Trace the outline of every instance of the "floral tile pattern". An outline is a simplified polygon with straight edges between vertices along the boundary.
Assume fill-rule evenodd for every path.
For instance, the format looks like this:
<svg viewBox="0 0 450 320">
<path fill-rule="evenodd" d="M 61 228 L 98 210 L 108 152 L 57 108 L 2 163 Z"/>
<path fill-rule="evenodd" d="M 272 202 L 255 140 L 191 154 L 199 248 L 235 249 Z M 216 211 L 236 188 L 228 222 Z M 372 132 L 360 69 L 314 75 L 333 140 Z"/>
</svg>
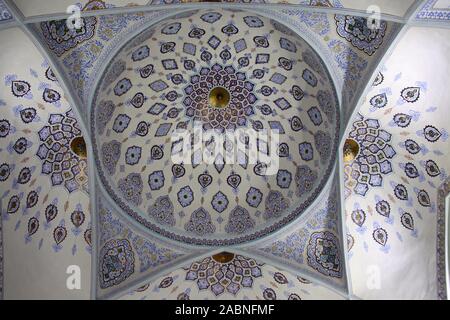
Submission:
<svg viewBox="0 0 450 320">
<path fill-rule="evenodd" d="M 96 92 L 95 103 L 98 107 L 92 109 L 91 121 L 96 159 L 102 183 L 114 200 L 127 214 L 147 228 L 169 238 L 188 243 L 215 245 L 245 242 L 276 230 L 303 212 L 313 200 L 328 178 L 337 145 L 338 125 L 337 101 L 331 80 L 321 60 L 305 41 L 275 21 L 243 12 L 202 10 L 183 13 L 143 32 L 124 46 L 110 64 Z M 200 136 L 210 129 L 233 133 L 242 128 L 250 128 L 257 132 L 272 129 L 279 130 L 279 146 L 271 146 L 268 141 L 256 140 L 257 149 L 267 154 L 277 152 L 280 158 L 279 169 L 272 175 L 265 175 L 262 163 L 249 163 L 249 155 L 242 153 L 238 156 L 242 161 L 227 163 L 228 156 L 238 143 L 227 139 L 211 165 L 196 160 L 202 153 L 193 149 L 190 163 L 173 163 L 172 157 L 184 149 L 182 140 L 171 141 L 176 130 L 187 129 Z M 217 87 L 229 94 L 229 102 L 221 108 L 214 107 L 207 97 Z M 221 141 L 205 140 L 200 142 L 202 147 L 211 150 Z M 291 213 L 289 209 L 291 203 L 298 203 Z M 249 28 L 245 35 L 239 31 Z M 253 143 L 246 139 L 246 146 Z M 193 19 L 199 22 L 192 26 Z"/>
</svg>

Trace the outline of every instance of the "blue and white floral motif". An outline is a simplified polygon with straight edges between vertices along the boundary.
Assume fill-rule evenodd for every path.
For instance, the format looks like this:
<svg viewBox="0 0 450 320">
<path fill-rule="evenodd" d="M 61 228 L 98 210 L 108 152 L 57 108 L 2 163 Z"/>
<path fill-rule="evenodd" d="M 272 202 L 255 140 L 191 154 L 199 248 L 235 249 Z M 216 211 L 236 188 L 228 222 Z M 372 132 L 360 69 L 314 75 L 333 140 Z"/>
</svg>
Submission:
<svg viewBox="0 0 450 320">
<path fill-rule="evenodd" d="M 248 191 L 246 195 L 246 201 L 248 205 L 255 208 L 258 207 L 262 200 L 263 195 L 259 189 L 252 187 L 248 190 Z"/>
<path fill-rule="evenodd" d="M 246 74 L 242 72 L 238 72 L 231 66 L 223 66 L 215 63 L 211 68 L 205 67 L 201 69 L 200 74 L 192 76 L 190 80 L 190 84 L 183 89 L 187 96 L 182 102 L 186 108 L 186 115 L 194 121 L 202 121 L 204 129 L 217 129 L 221 131 L 236 129 L 236 128 L 247 124 L 247 117 L 254 114 L 253 104 L 258 100 L 253 92 L 254 84 L 247 80 Z M 210 90 L 218 86 L 225 88 L 230 95 L 230 101 L 226 107 L 220 109 L 209 106 L 204 111 L 204 104 L 200 102 L 203 97 L 209 95 Z"/>
<path fill-rule="evenodd" d="M 278 257 L 288 260 L 294 261 L 300 264 L 304 264 L 304 251 L 306 247 L 307 240 L 309 236 L 309 231 L 305 228 L 300 228 L 300 229 L 286 237 L 285 239 L 276 241 L 272 244 L 268 246 L 259 249 L 267 254 L 271 254 Z"/>
<path fill-rule="evenodd" d="M 207 13 L 202 15 L 200 18 L 204 21 L 212 24 L 218 21 L 222 16 L 223 15 L 217 12 L 209 12 Z"/>
<path fill-rule="evenodd" d="M 248 17 L 244 17 L 244 22 L 250 27 L 254 28 L 258 28 L 264 26 L 264 24 L 262 20 L 255 16 L 246 16 Z"/>
<path fill-rule="evenodd" d="M 265 202 L 265 208 L 264 217 L 265 219 L 269 219 L 279 217 L 289 208 L 290 202 L 289 200 L 285 198 L 281 192 L 277 191 L 271 190 L 267 196 Z"/>
<path fill-rule="evenodd" d="M 178 201 L 182 207 L 186 207 L 190 205 L 193 201 L 194 199 L 194 195 L 192 189 L 188 186 L 184 186 L 186 187 L 181 188 L 177 194 L 178 200 Z"/>
<path fill-rule="evenodd" d="M 130 243 L 127 239 L 114 239 L 107 242 L 100 251 L 100 264 L 99 273 L 100 287 L 103 289 L 120 284 L 122 282 L 127 279 L 130 275 L 134 273 L 134 255 Z"/>
<path fill-rule="evenodd" d="M 97 129 L 99 134 L 103 134 L 104 131 L 106 126 L 111 119 L 115 110 L 115 104 L 110 100 L 106 100 L 108 101 L 101 101 L 98 106 L 97 109 L 96 117 L 95 121 L 97 126 Z"/>
<path fill-rule="evenodd" d="M 407 102 L 411 103 L 415 102 L 419 99 L 420 95 L 420 87 L 406 87 L 408 88 L 404 88 L 401 92 L 401 97 Z"/>
<path fill-rule="evenodd" d="M 386 106 L 388 101 L 386 94 L 387 93 L 382 93 L 372 97 L 370 100 L 370 104 L 375 108 L 382 108 Z"/>
<path fill-rule="evenodd" d="M 202 207 L 199 208 L 192 213 L 189 221 L 185 225 L 185 229 L 186 231 L 194 233 L 199 236 L 203 236 L 214 233 L 216 228 L 212 222 L 210 214 Z"/>
<path fill-rule="evenodd" d="M 70 145 L 73 139 L 81 137 L 81 131 L 72 111 L 70 110 L 64 114 L 51 114 L 48 121 L 48 125 L 44 127 L 38 132 L 41 143 L 36 154 L 42 161 L 42 173 L 46 174 L 51 176 L 52 185 L 59 185 L 63 184 L 69 193 L 78 190 L 82 190 L 87 191 L 88 186 L 87 175 L 87 166 L 86 159 L 82 158 L 73 152 Z"/>
<path fill-rule="evenodd" d="M 150 50 L 148 46 L 146 45 L 144 45 L 137 49 L 132 53 L 132 60 L 135 61 L 139 61 L 144 59 L 148 57 L 150 53 Z"/>
<path fill-rule="evenodd" d="M 119 114 L 116 118 L 113 125 L 113 130 L 118 133 L 122 133 L 128 126 L 131 120 L 131 119 L 128 115 L 124 114 Z"/>
<path fill-rule="evenodd" d="M 313 87 L 316 87 L 318 82 L 317 78 L 312 71 L 308 69 L 304 69 L 303 74 L 302 72 L 302 77 L 306 82 L 308 84 Z"/>
<path fill-rule="evenodd" d="M 225 194 L 224 194 L 220 191 L 213 196 L 211 203 L 211 204 L 214 210 L 215 210 L 220 213 L 222 213 L 227 207 L 229 202 Z"/>
<path fill-rule="evenodd" d="M 134 165 L 138 163 L 141 157 L 141 147 L 137 146 L 133 146 L 128 148 L 125 155 L 126 163 L 129 165 Z"/>
<path fill-rule="evenodd" d="M 156 199 L 154 204 L 148 208 L 148 212 L 149 216 L 154 218 L 158 223 L 171 226 L 175 225 L 174 210 L 173 204 L 168 196 L 161 196 Z"/>
<path fill-rule="evenodd" d="M 374 54 L 377 49 L 381 46 L 387 27 L 387 23 L 384 21 L 379 21 L 379 26 L 372 28 L 369 27 L 367 18 L 354 16 L 336 15 L 335 17 L 337 25 L 337 33 L 351 43 L 352 45 L 370 55 Z"/>
<path fill-rule="evenodd" d="M 209 289 L 213 292 L 215 296 L 218 296 L 226 291 L 231 294 L 235 295 L 243 288 L 252 288 L 254 279 L 262 276 L 262 272 L 259 264 L 253 259 L 238 255 L 234 255 L 233 259 L 229 262 L 224 263 L 214 260 L 214 257 L 208 257 L 202 260 L 194 262 L 191 265 L 188 269 L 185 280 L 196 281 L 199 290 Z"/>
<path fill-rule="evenodd" d="M 97 23 L 97 18 L 93 16 L 89 17 L 82 17 L 82 26 L 80 30 L 75 28 L 69 29 L 67 25 L 67 20 L 54 20 L 45 22 L 41 22 L 40 27 L 45 40 L 48 46 L 56 55 L 61 56 L 66 52 L 74 48 L 78 45 L 94 37 L 95 27 Z M 99 1 L 92 1 L 83 8 L 83 10 L 90 10 L 90 5 L 95 3 L 100 4 L 104 9 L 104 5 Z"/>
<path fill-rule="evenodd" d="M 299 197 L 306 193 L 310 192 L 313 188 L 315 184 L 318 177 L 317 173 L 307 166 L 306 165 L 298 166 L 295 176 L 296 191 L 295 191 L 297 196 Z"/>
<path fill-rule="evenodd" d="M 12 20 L 13 18 L 12 14 L 9 11 L 3 2 L 4 1 L 0 1 L 0 22 L 9 21 L 7 20 Z M 2 282 L 1 281 L 2 277 L 0 275 L 0 298 L 2 298 L 3 297 L 2 292 L 3 287 L 1 286 Z M 2 257 L 0 251 L 0 263 Z M 1 267 L 1 263 L 0 265 Z M 0 270 L 1 272 L 1 268 Z"/>
<path fill-rule="evenodd" d="M 380 128 L 379 122 L 374 119 L 366 119 L 358 113 L 358 118 L 353 124 L 353 130 L 349 133 L 349 138 L 354 139 L 360 147 L 360 151 L 354 160 L 351 166 L 351 178 L 357 181 L 354 187 L 355 193 L 364 196 L 370 187 L 382 186 L 383 176 L 392 172 L 391 160 L 396 154 L 395 150 L 389 143 L 391 140 L 391 134 Z"/>
<path fill-rule="evenodd" d="M 319 103 L 319 107 L 322 111 L 327 117 L 329 122 L 330 121 L 334 121 L 335 114 L 336 110 L 336 108 L 334 104 L 334 100 L 330 92 L 328 91 L 320 90 L 318 91 L 317 92 L 317 100 Z"/>
<path fill-rule="evenodd" d="M 320 126 L 322 123 L 322 116 L 318 108 L 314 106 L 310 108 L 307 112 L 310 119 L 313 123 L 316 126 Z"/>
<path fill-rule="evenodd" d="M 121 144 L 117 140 L 113 140 L 111 141 L 103 144 L 101 150 L 101 160 L 103 165 L 109 174 L 112 175 L 115 173 L 117 163 L 120 157 L 121 148 Z"/>
<path fill-rule="evenodd" d="M 121 193 L 125 200 L 136 206 L 138 206 L 142 203 L 142 199 L 141 195 L 143 187 L 143 182 L 140 174 L 136 173 L 130 173 L 127 177 L 120 179 L 118 183 L 118 187 Z"/>
<path fill-rule="evenodd" d="M 281 188 L 289 188 L 290 185 L 292 180 L 292 175 L 289 171 L 282 169 L 278 171 L 277 176 L 277 185 Z"/>
<path fill-rule="evenodd" d="M 323 232 L 314 232 L 310 237 L 307 249 L 308 259 L 308 265 L 319 272 L 327 276 L 341 278 L 342 276 L 341 262 L 339 244 L 338 238 L 332 233 L 328 231 Z"/>
<path fill-rule="evenodd" d="M 114 91 L 115 95 L 120 96 L 124 94 L 130 90 L 132 86 L 132 85 L 131 81 L 127 78 L 122 78 L 124 79 L 119 80 L 114 88 Z"/>
<path fill-rule="evenodd" d="M 308 142 L 304 142 L 299 144 L 299 152 L 302 159 L 302 160 L 307 161 L 308 161 L 312 160 L 314 156 L 313 151 L 312 145 Z"/>
<path fill-rule="evenodd" d="M 230 212 L 228 222 L 225 228 L 225 232 L 230 233 L 241 234 L 253 228 L 254 228 L 255 224 L 254 220 L 250 216 L 249 212 L 244 208 L 238 205 Z"/>
<path fill-rule="evenodd" d="M 326 162 L 330 157 L 332 149 L 332 141 L 330 136 L 329 133 L 325 132 L 326 131 L 318 130 L 314 135 L 314 141 L 316 150 L 318 150 L 319 154 L 320 157 L 322 162 Z"/>
<path fill-rule="evenodd" d="M 281 37 L 279 43 L 280 43 L 280 47 L 286 50 L 294 53 L 297 52 L 297 49 L 295 44 L 291 41 L 285 38 Z"/>
<path fill-rule="evenodd" d="M 445 21 L 449 21 L 450 19 L 450 13 L 448 9 L 444 8 L 435 8 L 435 5 L 438 0 L 429 0 L 424 3 L 422 8 L 418 11 L 416 15 L 416 19 L 421 20 L 426 20 Z"/>
<path fill-rule="evenodd" d="M 178 33 L 181 28 L 181 24 L 177 22 L 173 23 L 172 23 L 164 27 L 161 31 L 161 33 L 168 35 L 170 35 Z"/>
<path fill-rule="evenodd" d="M 149 175 L 148 182 L 149 185 L 151 190 L 157 190 L 161 189 L 164 185 L 165 179 L 163 171 L 159 170 L 157 171 L 155 171 Z"/>
</svg>

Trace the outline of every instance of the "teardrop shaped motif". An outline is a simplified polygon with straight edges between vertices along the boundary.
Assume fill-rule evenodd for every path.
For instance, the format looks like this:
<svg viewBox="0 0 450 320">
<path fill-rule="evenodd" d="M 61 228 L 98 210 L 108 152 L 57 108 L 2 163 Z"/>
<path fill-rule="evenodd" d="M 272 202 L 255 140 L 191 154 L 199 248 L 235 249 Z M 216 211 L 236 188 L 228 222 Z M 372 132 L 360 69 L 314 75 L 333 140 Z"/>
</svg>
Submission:
<svg viewBox="0 0 450 320">
<path fill-rule="evenodd" d="M 383 81 L 384 79 L 384 75 L 380 72 L 378 72 L 378 73 L 372 85 L 372 86 L 376 86 L 380 85 Z"/>
<path fill-rule="evenodd" d="M 384 200 L 380 200 L 382 201 L 377 202 L 376 207 L 376 211 L 381 215 L 385 217 L 389 217 L 390 213 L 390 206 L 388 202 Z"/>
<path fill-rule="evenodd" d="M 11 197 L 8 203 L 7 209 L 7 213 L 10 214 L 16 213 L 18 210 L 20 206 L 20 198 L 16 195 Z"/>
<path fill-rule="evenodd" d="M 57 81 L 57 79 L 53 71 L 50 67 L 48 67 L 45 73 L 46 78 L 52 81 Z"/>
<path fill-rule="evenodd" d="M 232 188 L 236 189 L 239 185 L 241 182 L 241 177 L 237 174 L 232 174 L 227 178 L 227 182 Z"/>
<path fill-rule="evenodd" d="M 163 158 L 164 154 L 163 150 L 160 146 L 156 145 L 154 145 L 151 149 L 150 155 L 151 153 L 151 159 L 155 160 L 159 160 L 159 159 Z"/>
<path fill-rule="evenodd" d="M 397 198 L 401 200 L 407 200 L 408 198 L 408 194 L 407 190 L 405 186 L 401 184 L 398 184 L 394 189 L 394 193 Z"/>
<path fill-rule="evenodd" d="M 12 81 L 11 86 L 12 93 L 17 97 L 22 97 L 26 95 L 30 90 L 31 88 L 29 83 L 25 81 Z"/>
<path fill-rule="evenodd" d="M 29 182 L 31 178 L 32 174 L 31 175 L 31 171 L 29 168 L 25 167 L 20 172 L 17 181 L 17 183 L 21 184 L 25 184 Z"/>
<path fill-rule="evenodd" d="M 436 128 L 433 126 L 429 125 L 425 127 L 423 131 L 424 131 L 424 135 L 426 139 L 430 142 L 436 142 L 441 136 L 442 135 L 440 131 Z"/>
<path fill-rule="evenodd" d="M 267 165 L 263 163 L 260 162 L 255 165 L 253 170 L 256 175 L 260 176 L 264 176 L 267 170 Z"/>
<path fill-rule="evenodd" d="M 382 93 L 377 95 L 376 95 L 370 99 L 370 103 L 373 107 L 378 108 L 382 108 L 386 106 L 388 101 L 386 94 L 387 93 Z"/>
<path fill-rule="evenodd" d="M 65 239 L 67 235 L 67 231 L 65 227 L 61 226 L 59 226 L 54 229 L 53 236 L 56 243 L 58 245 Z"/>
<path fill-rule="evenodd" d="M 274 279 L 277 283 L 282 284 L 287 284 L 288 282 L 287 278 L 286 277 L 286 276 L 279 272 L 275 272 L 274 275 Z"/>
<path fill-rule="evenodd" d="M 397 113 L 399 114 L 394 115 L 394 121 L 398 126 L 403 128 L 408 127 L 411 121 L 412 117 L 406 114 L 402 113 Z"/>
<path fill-rule="evenodd" d="M 185 169 L 182 165 L 178 164 L 174 164 L 172 167 L 172 173 L 175 178 L 179 178 L 185 175 Z"/>
<path fill-rule="evenodd" d="M 172 285 L 173 282 L 173 278 L 171 277 L 167 277 L 165 278 L 160 282 L 159 287 L 160 288 L 166 288 Z"/>
<path fill-rule="evenodd" d="M 33 217 L 29 219 L 28 224 L 28 235 L 30 236 L 36 233 L 39 228 L 39 222 L 37 218 Z"/>
<path fill-rule="evenodd" d="M 212 176 L 206 173 L 204 173 L 198 176 L 198 181 L 202 188 L 206 188 L 208 186 L 212 183 Z"/>
<path fill-rule="evenodd" d="M 149 64 L 140 69 L 140 74 L 142 78 L 146 78 L 150 76 L 153 72 L 154 70 L 154 66 L 151 64 Z"/>
<path fill-rule="evenodd" d="M 347 250 L 348 252 L 353 248 L 354 244 L 355 241 L 353 236 L 349 234 L 347 234 Z"/>
<path fill-rule="evenodd" d="M 48 223 L 54 219 L 57 216 L 58 212 L 58 208 L 53 204 L 49 204 L 51 205 L 48 205 L 45 211 L 45 215 L 47 222 Z"/>
<path fill-rule="evenodd" d="M 288 144 L 284 143 L 281 143 L 278 148 L 278 156 L 281 157 L 288 157 L 289 155 L 289 148 Z"/>
<path fill-rule="evenodd" d="M 146 136 L 148 133 L 148 125 L 145 121 L 141 121 L 137 126 L 136 130 L 136 134 L 140 136 Z"/>
<path fill-rule="evenodd" d="M 435 177 L 439 175 L 440 175 L 440 170 L 437 164 L 432 160 L 428 160 L 427 162 L 426 160 L 426 170 L 427 174 L 431 176 L 431 177 Z"/>
<path fill-rule="evenodd" d="M 425 207 L 429 207 L 431 205 L 430 202 L 430 198 L 428 193 L 424 190 L 420 190 L 418 193 L 418 200 L 421 205 Z"/>
<path fill-rule="evenodd" d="M 385 246 L 387 242 L 388 238 L 388 235 L 386 231 L 382 228 L 378 228 L 374 230 L 373 235 L 373 239 L 378 243 L 383 246 Z"/>
<path fill-rule="evenodd" d="M 410 230 L 414 230 L 414 221 L 412 216 L 408 213 L 403 213 L 401 217 L 401 222 L 404 227 Z"/>
<path fill-rule="evenodd" d="M 310 282 L 308 279 L 298 276 L 297 275 L 297 280 L 301 283 L 307 284 L 311 284 L 311 280 Z"/>
<path fill-rule="evenodd" d="M 31 108 L 26 108 L 20 111 L 20 115 L 23 122 L 25 123 L 29 123 L 33 121 L 35 119 L 36 115 L 36 111 L 35 109 L 30 107 Z"/>
<path fill-rule="evenodd" d="M 86 242 L 89 246 L 92 246 L 92 232 L 91 228 L 90 228 L 86 230 L 84 234 L 84 238 Z"/>
<path fill-rule="evenodd" d="M 81 211 L 77 210 L 73 212 L 72 212 L 71 216 L 71 220 L 75 227 L 77 227 L 77 228 L 81 226 L 85 220 L 85 214 Z"/>
<path fill-rule="evenodd" d="M 28 194 L 27 198 L 26 203 L 27 208 L 31 208 L 33 207 L 37 204 L 39 197 L 37 192 L 36 191 L 32 191 Z"/>
<path fill-rule="evenodd" d="M 298 131 L 302 129 L 303 127 L 303 125 L 299 117 L 295 116 L 293 116 L 290 121 L 291 129 L 294 131 Z"/>
<path fill-rule="evenodd" d="M 404 100 L 410 103 L 416 102 L 419 98 L 420 94 L 420 88 L 418 87 L 407 87 L 401 91 L 401 95 Z"/>
<path fill-rule="evenodd" d="M 408 139 L 405 142 L 405 146 L 407 151 L 411 154 L 418 154 L 416 153 L 420 152 L 421 148 L 414 140 Z"/>
<path fill-rule="evenodd" d="M 366 219 L 366 215 L 364 211 L 360 209 L 359 209 L 352 211 L 351 217 L 353 222 L 360 227 L 363 225 Z"/>
<path fill-rule="evenodd" d="M 405 171 L 406 175 L 410 178 L 417 178 L 419 175 L 419 173 L 415 165 L 411 163 L 407 162 L 405 166 Z"/>
<path fill-rule="evenodd" d="M 43 93 L 43 97 L 44 101 L 51 103 L 58 102 L 56 101 L 60 100 L 60 94 L 56 91 L 52 89 L 46 88 Z"/>
<path fill-rule="evenodd" d="M 143 94 L 144 93 L 139 92 L 134 95 L 134 96 L 130 101 L 132 105 L 136 108 L 140 108 L 144 104 L 145 98 Z"/>
</svg>

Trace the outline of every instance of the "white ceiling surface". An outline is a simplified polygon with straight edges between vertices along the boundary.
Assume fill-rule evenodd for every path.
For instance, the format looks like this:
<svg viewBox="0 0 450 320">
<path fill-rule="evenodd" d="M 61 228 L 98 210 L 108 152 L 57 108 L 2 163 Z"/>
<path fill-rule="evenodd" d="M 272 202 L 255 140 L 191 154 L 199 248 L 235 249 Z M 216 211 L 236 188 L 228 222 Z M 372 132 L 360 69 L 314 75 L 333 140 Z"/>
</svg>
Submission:
<svg viewBox="0 0 450 320">
<path fill-rule="evenodd" d="M 22 12 L 26 17 L 40 15 L 56 13 L 65 13 L 68 7 L 77 3 L 81 3 L 83 6 L 89 2 L 88 0 L 80 0 L 76 1 L 70 0 L 31 0 L 13 0 L 16 5 Z M 150 0 L 107 0 L 106 3 L 116 6 L 121 7 L 132 5 L 143 5 L 147 4 Z"/>
<path fill-rule="evenodd" d="M 13 0 L 16 5 L 26 17 L 48 14 L 61 13 L 66 12 L 67 7 L 76 3 L 81 3 L 83 6 L 90 1 L 84 0 L 75 1 L 71 0 L 60 0 L 56 1 L 52 0 Z M 374 5 L 380 7 L 382 13 L 399 16 L 403 17 L 415 0 L 398 0 L 394 1 L 390 0 L 340 0 L 344 8 L 366 11 L 369 6 Z M 134 5 L 144 5 L 150 2 L 149 0 L 107 0 L 105 3 L 120 7 Z M 284 3 L 295 4 L 302 3 L 305 1 L 287 0 L 289 1 L 266 0 L 267 3 Z M 443 4 L 435 7 L 449 6 L 447 5 L 448 0 L 440 0 L 438 3 L 442 2 Z M 156 3 L 163 2 L 161 1 L 153 1 Z"/>
<path fill-rule="evenodd" d="M 383 180 L 383 187 L 373 188 L 363 197 L 353 194 L 346 200 L 346 211 L 348 232 L 355 238 L 355 243 L 350 252 L 351 257 L 349 263 L 354 295 L 364 299 L 436 299 L 436 212 L 433 206 L 436 202 L 437 188 L 443 181 L 437 177 L 432 180 L 424 172 L 425 180 L 407 178 L 399 163 L 414 162 L 421 172 L 425 170 L 420 163 L 431 158 L 436 161 L 444 177 L 450 170 L 450 163 L 448 159 L 450 147 L 449 140 L 444 138 L 434 143 L 429 143 L 419 134 L 426 125 L 432 125 L 444 132 L 449 129 L 448 107 L 450 100 L 450 92 L 447 87 L 450 82 L 450 66 L 447 61 L 450 51 L 450 29 L 411 28 L 404 35 L 382 69 L 386 82 L 372 89 L 368 94 L 366 101 L 360 108 L 360 112 L 367 118 L 378 119 L 381 126 L 392 133 L 391 144 L 397 152 L 393 165 L 393 172 Z M 403 228 L 399 222 L 404 202 L 395 200 L 390 182 L 406 184 L 412 204 L 403 211 L 409 211 L 414 218 L 414 227 L 416 235 Z M 422 90 L 417 105 L 408 103 L 395 105 L 401 89 L 420 83 L 426 83 L 426 90 Z M 396 128 L 388 125 L 395 113 L 409 112 L 420 109 L 421 117 L 419 121 L 413 120 L 408 128 Z M 415 139 L 420 145 L 424 144 L 429 151 L 426 155 L 421 153 L 413 157 L 399 146 L 407 138 Z M 356 202 L 367 213 L 364 226 L 368 229 L 363 236 L 350 217 Z M 385 108 L 370 111 L 369 99 L 381 90 L 387 92 L 390 100 Z M 374 210 L 377 196 L 390 201 L 392 222 L 388 222 Z M 382 247 L 372 239 L 372 232 L 378 223 L 389 232 L 387 246 Z M 426 189 L 430 196 L 432 207 L 418 205 L 416 192 L 420 189 Z M 379 277 L 380 285 L 377 289 L 373 281 Z"/>
<path fill-rule="evenodd" d="M 439 0 L 435 3 L 434 8 L 439 9 L 450 9 L 450 0 Z"/>
<path fill-rule="evenodd" d="M 0 40 L 2 47 L 0 54 L 0 79 L 0 96 L 5 105 L 0 105 L 1 119 L 6 118 L 16 130 L 15 134 L 11 133 L 0 141 L 1 161 L 16 165 L 7 181 L 0 184 L 0 191 L 3 213 L 4 279 L 4 299 L 89 299 L 90 293 L 91 259 L 90 254 L 84 249 L 85 245 L 82 233 L 75 240 L 71 234 L 70 215 L 75 209 L 76 204 L 81 203 L 86 215 L 86 225 L 90 219 L 88 214 L 89 198 L 85 193 L 77 192 L 70 194 L 60 189 L 64 187 L 51 188 L 49 177 L 40 173 L 42 164 L 39 158 L 35 156 L 40 141 L 37 132 L 46 122 L 49 114 L 64 112 L 70 107 L 62 96 L 61 100 L 62 104 L 59 108 L 48 104 L 37 106 L 42 97 L 38 90 L 39 85 L 45 81 L 42 64 L 44 59 L 27 36 L 18 27 L 0 31 Z M 28 102 L 18 99 L 11 94 L 11 86 L 4 83 L 5 76 L 16 73 L 19 80 L 30 82 L 33 98 Z M 14 114 L 15 106 L 21 103 L 37 109 L 41 121 L 29 123 L 26 128 Z M 67 210 L 63 211 L 61 205 L 57 217 L 48 228 L 44 227 L 44 214 L 47 204 L 45 194 L 50 199 L 58 198 L 59 205 L 68 202 Z M 66 286 L 67 276 L 66 271 L 69 265 L 78 265 L 81 271 L 81 290 L 68 290 Z M 62 249 L 55 252 L 53 246 L 53 230 L 60 222 L 63 217 L 68 234 L 62 245 Z M 14 143 L 19 136 L 24 136 L 33 144 L 22 156 L 14 152 L 9 154 L 6 150 L 8 143 Z M 13 182 L 17 176 L 20 169 L 25 166 L 35 168 L 30 184 L 15 186 Z M 40 219 L 40 227 L 27 244 L 24 238 L 27 233 L 27 221 L 36 214 Z M 13 214 L 5 213 L 9 198 L 13 195 L 23 193 L 19 210 Z M 42 187 L 37 204 L 31 209 L 24 211 L 26 197 L 30 190 L 35 190 Z M 39 74 L 37 78 L 30 76 L 31 68 Z M 77 253 L 73 256 L 72 249 L 75 242 L 77 246 Z M 39 239 L 43 239 L 42 245 L 39 249 Z M 60 87 L 54 82 L 55 89 Z M 31 129 L 29 133 L 24 129 Z M 9 187 L 6 183 L 13 183 Z M 36 178 L 36 182 L 31 186 Z"/>
<path fill-rule="evenodd" d="M 391 0 L 340 0 L 342 4 L 345 8 L 348 8 L 365 11 L 371 6 L 377 6 L 380 8 L 380 12 L 386 14 L 394 15 L 403 17 L 411 6 L 414 4 L 415 0 L 397 0 L 393 1 Z"/>
</svg>

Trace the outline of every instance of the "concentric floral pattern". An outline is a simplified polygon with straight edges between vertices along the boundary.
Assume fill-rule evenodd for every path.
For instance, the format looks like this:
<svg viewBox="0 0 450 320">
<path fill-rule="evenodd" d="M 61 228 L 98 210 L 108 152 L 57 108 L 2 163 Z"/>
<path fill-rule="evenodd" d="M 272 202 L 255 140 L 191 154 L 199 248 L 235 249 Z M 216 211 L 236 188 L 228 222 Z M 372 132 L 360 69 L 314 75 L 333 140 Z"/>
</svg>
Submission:
<svg viewBox="0 0 450 320">
<path fill-rule="evenodd" d="M 58 185 L 63 185 L 69 193 L 78 190 L 83 190 L 87 192 L 88 187 L 87 168 L 86 158 L 82 158 L 71 149 L 71 142 L 76 138 L 81 137 L 81 133 L 76 118 L 71 110 L 63 114 L 51 114 L 48 121 L 48 125 L 42 128 L 38 133 L 41 143 L 36 154 L 42 160 L 42 173 L 50 176 L 51 181 L 53 186 Z"/>
<path fill-rule="evenodd" d="M 252 288 L 254 279 L 262 276 L 260 265 L 253 259 L 241 256 L 242 255 L 235 255 L 231 261 L 226 263 L 217 262 L 211 256 L 200 261 L 193 262 L 187 271 L 185 280 L 196 281 L 199 290 L 204 290 L 209 289 L 216 296 L 223 294 L 225 292 L 236 295 L 241 288 Z"/>
<path fill-rule="evenodd" d="M 392 160 L 397 153 L 391 145 L 391 134 L 380 127 L 378 120 L 374 119 L 366 119 L 358 113 L 356 121 L 354 121 L 352 130 L 349 134 L 349 138 L 354 139 L 360 147 L 359 153 L 351 164 L 346 165 L 345 172 L 347 173 L 346 188 L 347 197 L 352 191 L 359 195 L 365 196 L 370 187 L 381 187 L 383 182 L 383 177 L 392 172 Z"/>
<path fill-rule="evenodd" d="M 95 154 L 101 179 L 108 192 L 125 212 L 150 229 L 173 239 L 189 243 L 215 245 L 239 243 L 253 239 L 278 229 L 303 212 L 317 195 L 328 178 L 333 163 L 339 129 L 338 104 L 332 81 L 319 57 L 305 41 L 286 28 L 268 19 L 241 11 L 206 11 L 185 12 L 155 27 L 150 27 L 123 47 L 112 61 L 97 89 L 91 115 Z M 254 141 L 243 135 L 235 140 L 227 138 L 222 143 L 209 135 L 208 128 L 224 133 L 237 133 L 236 129 L 251 129 L 256 133 L 271 130 L 279 134 L 278 145 L 272 145 L 268 138 L 260 137 Z M 279 159 L 279 165 L 273 174 L 265 175 L 267 167 L 261 162 L 252 163 L 249 154 L 257 152 Z M 217 87 L 230 99 L 219 107 L 210 102 L 210 96 Z M 171 138 L 181 130 L 189 130 L 191 144 L 185 145 L 182 140 Z M 202 161 L 203 150 L 216 150 L 212 162 Z M 179 163 L 173 160 L 185 147 L 192 152 Z M 247 149 L 235 152 L 238 140 L 243 143 Z M 199 141 L 201 149 L 191 149 Z M 131 178 L 140 183 L 127 184 Z"/>
</svg>

